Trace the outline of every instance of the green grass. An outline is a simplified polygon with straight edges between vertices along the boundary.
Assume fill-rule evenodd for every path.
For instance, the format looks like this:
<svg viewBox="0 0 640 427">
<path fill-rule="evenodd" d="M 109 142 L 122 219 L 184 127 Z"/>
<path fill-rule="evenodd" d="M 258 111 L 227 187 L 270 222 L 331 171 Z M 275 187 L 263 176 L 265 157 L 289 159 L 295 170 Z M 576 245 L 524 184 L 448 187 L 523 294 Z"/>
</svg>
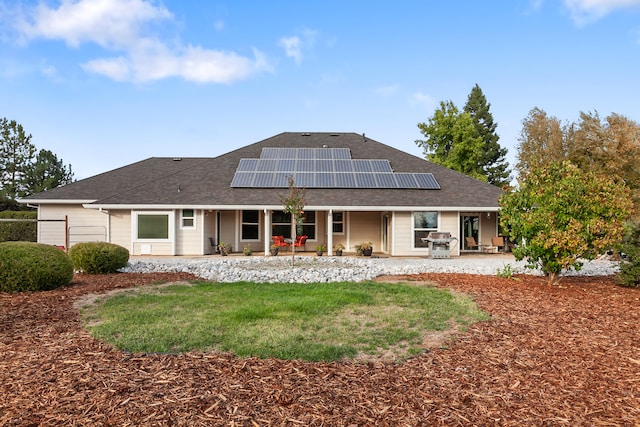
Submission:
<svg viewBox="0 0 640 427">
<path fill-rule="evenodd" d="M 398 360 L 420 353 L 423 339 L 431 332 L 446 330 L 455 324 L 464 326 L 471 322 L 487 318 L 468 297 L 452 294 L 448 291 L 429 287 L 371 282 L 318 284 L 261 284 L 242 282 L 229 284 L 200 282 L 192 286 L 180 285 L 140 289 L 117 295 L 84 308 L 83 315 L 92 335 L 121 349 L 132 352 L 182 352 L 191 350 L 232 352 L 241 357 L 254 356 L 263 358 L 298 359 L 313 361 L 328 361 L 361 356 L 373 358 L 392 352 Z"/>
</svg>

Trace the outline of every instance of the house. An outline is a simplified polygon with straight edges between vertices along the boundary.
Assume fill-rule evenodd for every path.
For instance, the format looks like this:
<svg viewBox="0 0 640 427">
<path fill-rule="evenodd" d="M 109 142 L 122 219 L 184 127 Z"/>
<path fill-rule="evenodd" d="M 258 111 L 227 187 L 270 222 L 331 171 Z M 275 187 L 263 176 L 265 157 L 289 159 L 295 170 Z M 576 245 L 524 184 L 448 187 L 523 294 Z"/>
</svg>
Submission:
<svg viewBox="0 0 640 427">
<path fill-rule="evenodd" d="M 429 245 L 422 240 L 430 231 L 450 232 L 457 239 L 451 247 L 451 255 L 478 248 L 466 247 L 465 237 L 473 237 L 479 243 L 489 245 L 498 232 L 498 201 L 501 189 L 396 149 L 356 133 L 300 133 L 286 132 L 214 158 L 151 158 L 19 200 L 38 208 L 38 242 L 68 247 L 82 241 L 108 241 L 128 248 L 132 255 L 203 255 L 215 253 L 219 241 L 228 242 L 236 253 L 248 245 L 255 252 L 268 254 L 272 235 L 292 236 L 291 217 L 282 211 L 282 196 L 288 194 L 288 177 L 294 177 L 296 186 L 307 189 L 302 234 L 307 235 L 306 249 L 311 251 L 317 244 L 325 244 L 330 255 L 334 245 L 341 243 L 352 253 L 357 243 L 372 241 L 374 252 L 395 256 L 427 256 Z"/>
</svg>

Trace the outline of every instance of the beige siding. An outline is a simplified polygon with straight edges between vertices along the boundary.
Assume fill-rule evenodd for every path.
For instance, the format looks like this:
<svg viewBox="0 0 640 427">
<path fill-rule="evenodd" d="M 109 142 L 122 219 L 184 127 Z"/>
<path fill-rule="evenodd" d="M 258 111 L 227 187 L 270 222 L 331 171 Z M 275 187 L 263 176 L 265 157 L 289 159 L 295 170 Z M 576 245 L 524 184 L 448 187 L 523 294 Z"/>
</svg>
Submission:
<svg viewBox="0 0 640 427">
<path fill-rule="evenodd" d="M 348 233 L 349 247 L 347 247 L 346 251 L 351 252 L 355 252 L 355 246 L 361 242 L 372 242 L 374 252 L 379 252 L 381 249 L 381 216 L 380 212 L 350 212 L 348 218 Z"/>
<path fill-rule="evenodd" d="M 492 212 L 488 218 L 486 213 L 482 213 L 480 216 L 480 224 L 479 239 L 482 244 L 486 246 L 491 246 L 491 238 L 497 236 L 497 215 Z"/>
<path fill-rule="evenodd" d="M 202 255 L 203 253 L 202 247 L 203 247 L 201 226 L 202 228 L 202 211 L 198 210 L 195 210 L 195 228 L 181 228 L 181 210 L 177 210 L 175 214 L 175 225 L 176 255 Z"/>
<path fill-rule="evenodd" d="M 392 253 L 395 256 L 429 256 L 428 248 L 415 248 L 413 238 L 413 212 L 395 212 L 393 217 L 394 225 L 394 231 L 391 241 L 393 246 Z M 440 212 L 439 219 L 439 231 L 449 232 L 459 240 L 459 216 L 458 212 Z M 452 250 L 451 255 L 455 256 L 459 255 L 459 243 L 457 239 L 452 245 Z"/>
<path fill-rule="evenodd" d="M 79 205 L 41 205 L 39 209 L 39 219 L 44 220 L 64 220 L 66 215 L 68 218 L 68 242 L 69 248 L 76 243 L 91 241 L 107 241 L 108 219 L 108 214 L 96 210 L 86 209 Z M 46 244 L 65 246 L 65 227 L 64 222 L 39 222 L 38 229 L 38 242 Z"/>
<path fill-rule="evenodd" d="M 233 251 L 238 251 L 238 246 L 239 242 L 236 242 L 236 211 L 221 211 L 220 214 L 221 227 L 220 228 L 220 236 L 218 242 L 219 243 L 223 242 L 230 243 Z"/>
<path fill-rule="evenodd" d="M 110 239 L 111 243 L 117 244 L 131 250 L 131 241 L 132 237 L 131 224 L 131 212 L 128 210 L 109 210 L 110 232 Z"/>
<path fill-rule="evenodd" d="M 173 242 L 134 242 L 132 246 L 134 250 L 130 251 L 132 255 L 152 255 L 156 256 L 169 255 L 173 255 Z"/>
</svg>

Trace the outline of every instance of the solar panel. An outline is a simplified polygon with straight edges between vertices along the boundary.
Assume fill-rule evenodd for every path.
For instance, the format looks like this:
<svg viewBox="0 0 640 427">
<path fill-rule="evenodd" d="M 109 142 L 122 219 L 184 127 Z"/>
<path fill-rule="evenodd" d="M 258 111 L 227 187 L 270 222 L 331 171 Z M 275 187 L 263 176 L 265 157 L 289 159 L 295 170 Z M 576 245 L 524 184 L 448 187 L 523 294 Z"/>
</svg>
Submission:
<svg viewBox="0 0 640 427">
<path fill-rule="evenodd" d="M 304 187 L 306 188 L 311 187 L 311 188 L 315 187 L 315 173 L 313 173 L 301 172 L 303 173 L 297 172 L 294 177 L 295 181 L 295 185 L 299 187 Z"/>
<path fill-rule="evenodd" d="M 377 172 L 393 172 L 390 165 L 389 161 L 385 159 L 379 159 L 375 160 L 370 160 L 372 171 Z"/>
<path fill-rule="evenodd" d="M 334 170 L 337 172 L 352 172 L 353 170 L 352 160 L 347 160 L 337 159 L 339 160 L 334 160 L 333 165 L 334 163 Z"/>
<path fill-rule="evenodd" d="M 355 173 L 356 172 L 370 172 L 372 171 L 371 164 L 369 160 L 365 160 L 355 159 L 357 160 L 352 160 Z"/>
<path fill-rule="evenodd" d="M 320 172 L 332 172 L 333 170 L 333 161 L 329 159 L 323 159 L 321 160 L 316 160 L 315 163 L 315 171 Z"/>
<path fill-rule="evenodd" d="M 352 159 L 350 150 L 345 148 L 304 148 L 290 147 L 286 148 L 268 147 L 263 148 L 259 159 L 240 159 L 231 183 L 231 187 L 278 188 L 286 188 L 289 183 L 289 178 L 293 176 L 297 186 L 308 188 L 341 188 L 386 189 L 400 188 L 405 189 L 441 189 L 432 173 L 394 173 L 388 159 Z"/>
<path fill-rule="evenodd" d="M 253 184 L 254 187 L 273 187 L 273 180 L 274 172 L 256 172 Z"/>
<path fill-rule="evenodd" d="M 440 189 L 440 187 L 432 173 L 414 173 L 414 177 L 418 183 L 421 189 Z"/>
<path fill-rule="evenodd" d="M 394 175 L 399 189 L 400 188 L 407 188 L 405 189 L 419 188 L 418 184 L 415 179 L 413 173 L 396 173 Z"/>
<path fill-rule="evenodd" d="M 335 187 L 335 174 L 331 173 L 328 173 L 320 172 L 316 174 L 316 187 L 319 188 L 331 188 Z"/>
<path fill-rule="evenodd" d="M 378 187 L 376 188 L 397 188 L 397 184 L 395 179 L 393 173 L 378 173 L 376 174 L 375 174 L 377 181 Z"/>
<path fill-rule="evenodd" d="M 277 161 L 277 169 L 275 169 L 279 172 L 293 172 L 297 169 L 295 169 L 296 165 L 296 160 L 294 159 L 281 159 Z"/>
<path fill-rule="evenodd" d="M 251 187 L 255 173 L 253 172 L 236 172 L 232 180 L 231 187 Z"/>
<path fill-rule="evenodd" d="M 351 173 L 335 173 L 335 183 L 336 187 L 341 188 L 356 188 L 355 175 Z"/>
<path fill-rule="evenodd" d="M 238 165 L 237 170 L 237 171 L 241 172 L 250 171 L 255 171 L 259 160 L 257 159 L 241 159 Z"/>
</svg>

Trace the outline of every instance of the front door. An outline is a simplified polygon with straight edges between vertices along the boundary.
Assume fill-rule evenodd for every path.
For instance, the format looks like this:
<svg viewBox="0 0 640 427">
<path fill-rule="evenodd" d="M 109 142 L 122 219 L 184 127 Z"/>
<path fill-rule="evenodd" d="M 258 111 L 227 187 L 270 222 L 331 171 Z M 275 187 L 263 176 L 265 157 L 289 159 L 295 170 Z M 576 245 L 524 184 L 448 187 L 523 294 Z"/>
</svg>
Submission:
<svg viewBox="0 0 640 427">
<path fill-rule="evenodd" d="M 467 246 L 466 237 L 473 237 L 476 243 L 480 242 L 479 241 L 479 235 L 480 217 L 477 215 L 464 215 L 462 218 L 460 235 L 462 236 L 461 241 L 462 246 L 461 247 L 462 250 L 477 250 L 477 248 L 468 248 Z"/>
</svg>

